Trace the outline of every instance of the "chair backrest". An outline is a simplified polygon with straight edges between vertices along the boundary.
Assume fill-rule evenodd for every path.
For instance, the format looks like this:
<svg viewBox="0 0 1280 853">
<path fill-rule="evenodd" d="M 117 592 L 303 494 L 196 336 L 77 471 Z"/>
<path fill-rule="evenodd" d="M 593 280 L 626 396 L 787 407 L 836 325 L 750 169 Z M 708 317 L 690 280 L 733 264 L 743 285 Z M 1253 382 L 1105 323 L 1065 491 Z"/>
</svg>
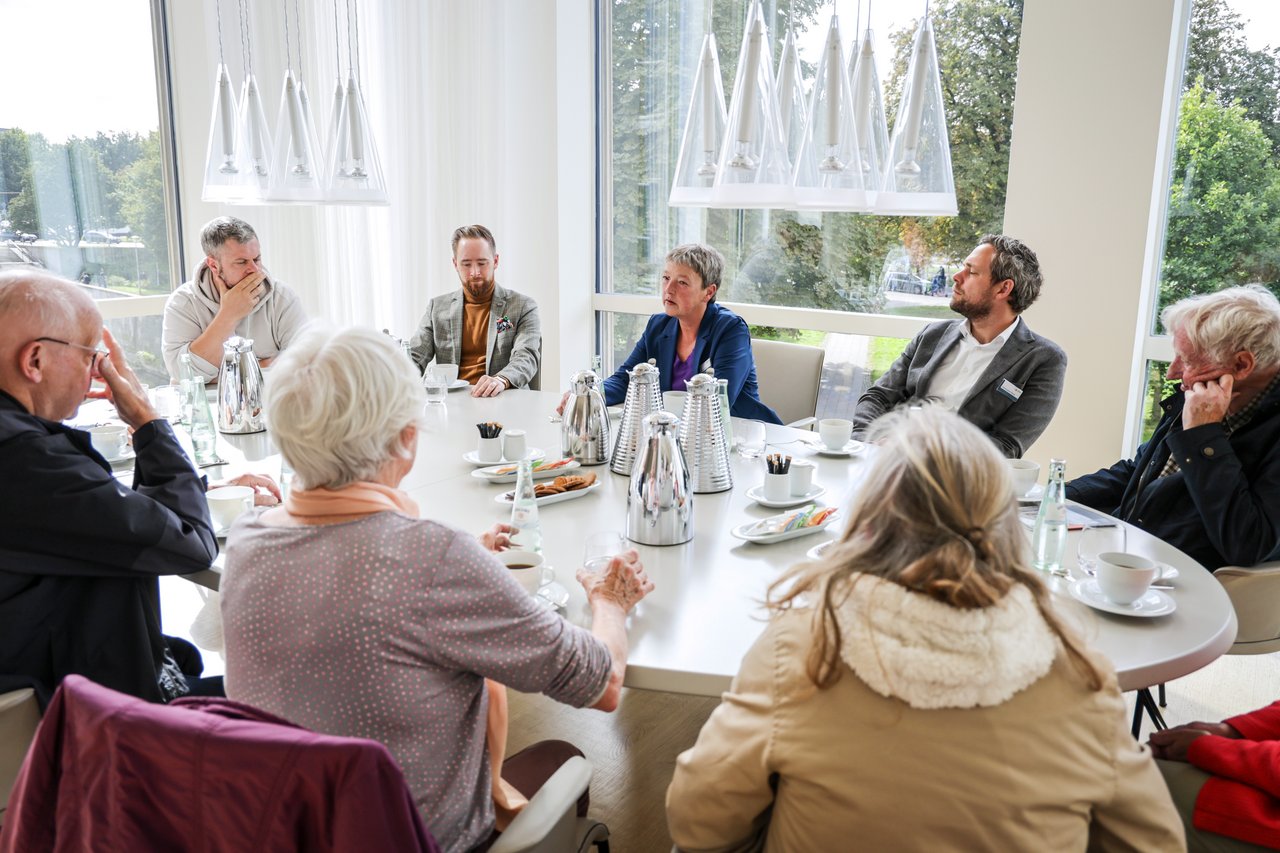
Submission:
<svg viewBox="0 0 1280 853">
<path fill-rule="evenodd" d="M 33 689 L 26 688 L 0 694 L 0 826 L 4 821 L 4 815 L 11 791 L 29 747 L 35 736 L 41 717 L 36 695 Z"/>
<path fill-rule="evenodd" d="M 369 740 L 318 735 L 245 705 L 220 699 L 185 699 L 167 706 L 143 702 L 73 675 L 66 677 L 49 706 L 13 790 L 0 851 L 75 849 L 131 849 L 143 837 L 153 849 L 187 849 L 192 831 L 200 833 L 199 846 L 206 851 L 380 849 L 439 851 L 426 829 L 398 766 L 383 745 Z"/>
<path fill-rule="evenodd" d="M 825 350 L 821 348 L 769 340 L 751 339 L 752 351 L 762 401 L 776 412 L 784 423 L 788 424 L 815 416 L 820 382 L 825 358 Z"/>
<path fill-rule="evenodd" d="M 1238 624 L 1236 640 L 1227 654 L 1262 654 L 1280 650 L 1280 560 L 1249 567 L 1228 566 L 1220 568 L 1213 573 L 1226 590 L 1235 610 Z"/>
</svg>

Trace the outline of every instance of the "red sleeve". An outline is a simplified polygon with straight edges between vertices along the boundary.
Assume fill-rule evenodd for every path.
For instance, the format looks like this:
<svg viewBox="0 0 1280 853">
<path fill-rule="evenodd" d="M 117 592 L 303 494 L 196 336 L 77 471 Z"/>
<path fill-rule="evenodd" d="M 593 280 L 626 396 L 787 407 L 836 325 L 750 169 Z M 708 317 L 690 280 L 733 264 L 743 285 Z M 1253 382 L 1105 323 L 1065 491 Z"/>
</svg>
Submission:
<svg viewBox="0 0 1280 853">
<path fill-rule="evenodd" d="M 1214 735 L 1206 735 L 1195 739 L 1189 746 L 1187 756 L 1191 764 L 1216 776 L 1245 783 L 1268 793 L 1273 797 L 1280 797 L 1280 741 L 1270 740 L 1259 741 L 1227 738 Z"/>
<path fill-rule="evenodd" d="M 1280 700 L 1264 708 L 1245 714 L 1230 718 L 1224 721 L 1242 734 L 1246 739 L 1255 741 L 1280 739 Z"/>
</svg>

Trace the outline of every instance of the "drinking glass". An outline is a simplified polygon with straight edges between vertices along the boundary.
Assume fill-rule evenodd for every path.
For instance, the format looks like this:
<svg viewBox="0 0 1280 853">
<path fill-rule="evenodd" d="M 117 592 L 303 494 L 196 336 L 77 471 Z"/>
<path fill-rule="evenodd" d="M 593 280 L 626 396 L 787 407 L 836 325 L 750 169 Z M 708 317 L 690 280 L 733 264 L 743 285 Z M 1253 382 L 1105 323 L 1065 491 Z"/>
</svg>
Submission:
<svg viewBox="0 0 1280 853">
<path fill-rule="evenodd" d="M 624 552 L 626 548 L 622 534 L 617 531 L 605 531 L 588 535 L 584 547 L 583 565 L 589 572 L 603 572 L 612 558 Z"/>
<path fill-rule="evenodd" d="M 444 403 L 448 392 L 448 380 L 442 372 L 431 369 L 425 372 L 423 378 L 423 386 L 425 390 L 426 402 L 430 404 Z"/>
<path fill-rule="evenodd" d="M 739 431 L 738 453 L 745 458 L 754 459 L 762 455 L 765 447 L 765 425 L 759 421 L 744 421 Z"/>
<path fill-rule="evenodd" d="M 171 384 L 156 387 L 149 390 L 148 395 L 157 415 L 161 418 L 173 422 L 181 421 L 183 413 L 183 406 L 180 386 Z"/>
<path fill-rule="evenodd" d="M 1081 569 L 1090 576 L 1095 575 L 1097 567 L 1097 558 L 1100 553 L 1126 551 L 1126 531 L 1124 525 L 1119 524 L 1111 526 L 1090 526 L 1081 530 L 1078 547 L 1078 563 Z"/>
</svg>

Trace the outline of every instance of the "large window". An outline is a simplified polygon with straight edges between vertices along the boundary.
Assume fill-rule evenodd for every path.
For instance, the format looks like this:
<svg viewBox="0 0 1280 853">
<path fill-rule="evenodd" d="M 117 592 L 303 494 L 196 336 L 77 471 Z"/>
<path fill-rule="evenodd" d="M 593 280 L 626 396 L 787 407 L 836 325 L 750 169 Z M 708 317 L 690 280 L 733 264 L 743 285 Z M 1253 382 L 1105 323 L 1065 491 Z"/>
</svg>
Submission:
<svg viewBox="0 0 1280 853">
<path fill-rule="evenodd" d="M 667 203 L 706 19 L 708 0 L 617 0 L 601 4 L 601 244 L 603 263 L 597 307 L 604 312 L 645 310 L 634 300 L 608 296 L 655 294 L 664 254 L 679 242 L 704 241 L 723 251 L 728 264 L 719 302 L 799 309 L 753 325 L 753 334 L 828 346 L 828 364 L 843 364 L 833 353 L 900 350 L 922 320 L 899 324 L 883 343 L 884 324 L 862 326 L 848 317 L 879 315 L 932 319 L 949 317 L 949 279 L 982 234 L 1002 230 L 1022 3 L 1018 0 L 944 0 L 930 4 L 942 73 L 959 211 L 958 217 L 884 217 L 834 213 L 672 208 Z M 891 129 L 922 4 L 872 4 L 879 67 Z M 819 0 L 765 0 L 775 70 L 787 28 L 794 30 L 809 93 L 833 5 Z M 726 99 L 731 97 L 748 0 L 720 0 L 712 8 Z M 846 402 L 833 396 L 859 395 L 875 369 L 859 369 L 853 388 L 833 373 L 824 379 L 819 412 L 837 412 Z M 847 54 L 860 22 L 853 2 L 837 3 Z M 617 334 L 634 323 L 603 324 Z M 605 354 L 619 347 L 614 340 L 601 342 Z"/>
<path fill-rule="evenodd" d="M 4 41 L 8 79 L 0 103 L 0 267 L 25 264 L 42 267 L 81 284 L 96 299 L 144 382 L 162 384 L 168 381 L 160 355 L 160 319 L 164 298 L 175 285 L 175 258 L 169 242 L 170 205 L 164 189 L 165 148 L 160 119 L 151 1 L 135 0 L 108 3 L 80 0 L 46 3 L 33 0 L 0 0 L 0 25 L 11 36 Z"/>
<path fill-rule="evenodd" d="M 1193 0 L 1170 181 L 1162 260 L 1149 322 L 1145 364 L 1146 388 L 1142 401 L 1140 442 L 1150 436 L 1162 413 L 1158 402 L 1174 389 L 1164 378 L 1173 351 L 1159 319 L 1162 308 L 1180 299 L 1250 282 L 1261 282 L 1280 295 L 1280 49 L 1269 46 L 1280 36 L 1280 7 L 1256 0 Z"/>
</svg>

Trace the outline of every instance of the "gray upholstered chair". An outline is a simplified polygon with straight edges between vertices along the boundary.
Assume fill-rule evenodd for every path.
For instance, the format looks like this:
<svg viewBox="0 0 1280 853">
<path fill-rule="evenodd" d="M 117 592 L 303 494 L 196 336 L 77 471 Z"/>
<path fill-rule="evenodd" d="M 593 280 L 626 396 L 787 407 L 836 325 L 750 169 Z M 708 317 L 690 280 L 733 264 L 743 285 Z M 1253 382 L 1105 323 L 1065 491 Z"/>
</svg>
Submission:
<svg viewBox="0 0 1280 853">
<path fill-rule="evenodd" d="M 0 695 L 0 825 L 2 825 L 9 797 L 29 746 L 34 738 L 41 716 L 35 692 L 28 687 Z"/>
<path fill-rule="evenodd" d="M 1236 640 L 1227 654 L 1262 654 L 1280 650 L 1280 560 L 1249 567 L 1224 566 L 1216 570 L 1214 574 L 1226 591 L 1235 609 L 1238 625 Z"/>
<path fill-rule="evenodd" d="M 821 348 L 753 338 L 751 342 L 761 399 L 777 413 L 784 423 L 793 426 L 807 426 L 815 421 L 819 387 L 825 359 L 825 350 Z"/>
</svg>

